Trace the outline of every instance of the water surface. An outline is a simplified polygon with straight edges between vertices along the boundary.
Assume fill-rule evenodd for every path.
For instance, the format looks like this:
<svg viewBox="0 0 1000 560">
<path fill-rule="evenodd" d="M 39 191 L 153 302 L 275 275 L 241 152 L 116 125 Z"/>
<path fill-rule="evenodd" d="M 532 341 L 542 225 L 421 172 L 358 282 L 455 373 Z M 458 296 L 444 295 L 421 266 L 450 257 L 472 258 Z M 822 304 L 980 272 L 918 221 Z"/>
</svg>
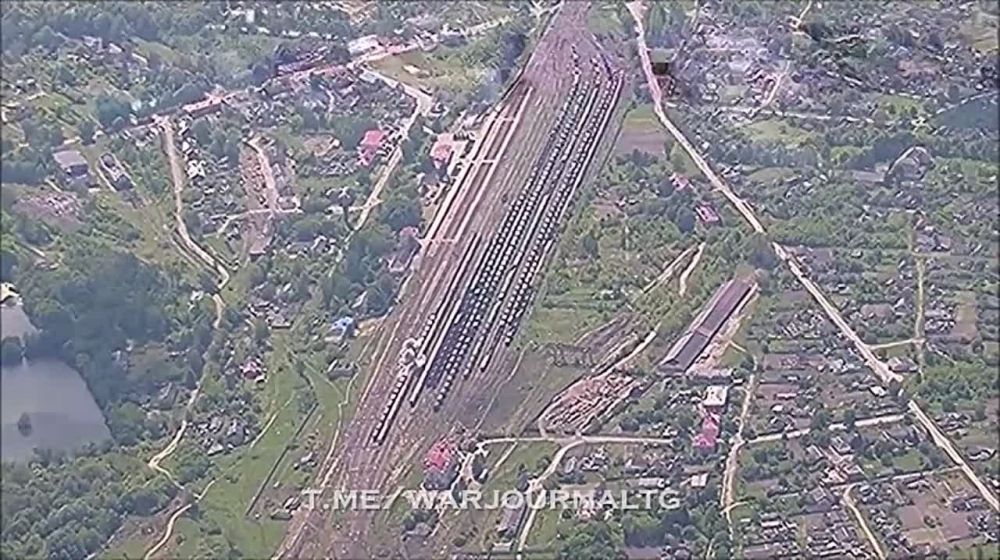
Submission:
<svg viewBox="0 0 1000 560">
<path fill-rule="evenodd" d="M 6 461 L 17 461 L 31 458 L 34 448 L 73 450 L 89 442 L 99 442 L 111 437 L 103 416 L 80 374 L 61 361 L 53 359 L 37 359 L 14 366 L 0 368 L 0 457 Z M 3 305 L 0 310 L 0 337 L 22 336 L 35 330 L 20 306 Z M 28 436 L 22 436 L 16 425 L 22 413 L 27 413 L 31 421 L 32 430 Z"/>
</svg>

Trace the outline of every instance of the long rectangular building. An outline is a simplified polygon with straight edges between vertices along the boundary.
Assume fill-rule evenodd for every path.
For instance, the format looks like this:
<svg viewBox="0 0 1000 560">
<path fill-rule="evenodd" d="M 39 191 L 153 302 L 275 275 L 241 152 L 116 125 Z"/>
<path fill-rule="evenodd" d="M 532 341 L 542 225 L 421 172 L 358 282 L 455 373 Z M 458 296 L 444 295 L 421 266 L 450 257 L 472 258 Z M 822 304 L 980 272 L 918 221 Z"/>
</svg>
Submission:
<svg viewBox="0 0 1000 560">
<path fill-rule="evenodd" d="M 695 319 L 685 334 L 677 341 L 657 367 L 660 373 L 682 373 L 687 371 L 699 357 L 722 326 L 749 295 L 753 287 L 753 282 L 748 278 L 737 278 L 720 287 Z"/>
</svg>

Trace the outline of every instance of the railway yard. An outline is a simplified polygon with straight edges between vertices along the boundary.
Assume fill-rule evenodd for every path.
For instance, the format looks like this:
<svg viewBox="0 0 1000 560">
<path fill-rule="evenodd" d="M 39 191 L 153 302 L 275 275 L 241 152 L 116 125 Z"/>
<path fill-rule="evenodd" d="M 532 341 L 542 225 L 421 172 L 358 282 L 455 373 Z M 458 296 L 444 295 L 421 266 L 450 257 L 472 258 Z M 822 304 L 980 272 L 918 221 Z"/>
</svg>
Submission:
<svg viewBox="0 0 1000 560">
<path fill-rule="evenodd" d="M 583 32 L 587 7 L 566 6 L 539 43 L 525 69 L 487 123 L 469 165 L 459 178 L 457 192 L 446 200 L 423 242 L 424 250 L 393 313 L 383 325 L 370 372 L 355 415 L 320 471 L 322 490 L 373 488 L 389 494 L 402 482 L 401 477 L 433 442 L 456 428 L 475 423 L 485 413 L 487 395 L 500 389 L 513 356 L 512 343 L 530 305 L 542 268 L 556 240 L 562 218 L 590 165 L 622 93 L 625 77 L 600 50 L 593 37 Z M 319 511 L 300 512 L 277 556 L 312 556 L 331 553 L 337 557 L 371 556 L 387 552 L 368 548 L 373 511 L 335 512 L 333 538 L 329 540 L 328 520 Z"/>
<path fill-rule="evenodd" d="M 351 2 L 328 3 L 115 3 L 66 11 L 60 3 L 13 2 L 4 13 L 6 77 L 3 81 L 3 304 L 28 330 L 3 339 L 4 379 L 49 363 L 65 367 L 103 436 L 47 443 L 48 409 L 17 411 L 8 426 L 26 446 L 5 455 L 0 556 L 14 558 L 529 559 L 622 558 L 1000 558 L 1000 388 L 993 373 L 1000 363 L 997 167 L 998 9 L 988 2 L 586 2 L 550 0 Z"/>
</svg>

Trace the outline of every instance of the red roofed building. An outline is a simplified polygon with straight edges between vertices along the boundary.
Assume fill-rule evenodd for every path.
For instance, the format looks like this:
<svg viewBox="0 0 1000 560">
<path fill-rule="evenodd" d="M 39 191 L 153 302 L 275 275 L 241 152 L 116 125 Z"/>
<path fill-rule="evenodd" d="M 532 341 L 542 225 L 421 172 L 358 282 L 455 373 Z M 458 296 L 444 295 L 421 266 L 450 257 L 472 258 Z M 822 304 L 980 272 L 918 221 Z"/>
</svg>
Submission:
<svg viewBox="0 0 1000 560">
<path fill-rule="evenodd" d="M 358 147 L 359 153 L 359 158 L 361 165 L 367 167 L 373 162 L 379 149 L 381 148 L 386 136 L 385 132 L 378 129 L 373 129 L 366 132 Z"/>
<path fill-rule="evenodd" d="M 675 186 L 676 190 L 682 191 L 687 189 L 691 187 L 690 182 L 685 176 L 675 172 L 671 176 L 671 180 Z"/>
<path fill-rule="evenodd" d="M 447 469 L 451 464 L 457 449 L 456 443 L 448 439 L 444 439 L 437 442 L 433 445 L 426 455 L 424 463 L 426 469 L 442 471 Z"/>
<path fill-rule="evenodd" d="M 705 205 L 696 207 L 695 211 L 701 221 L 707 225 L 717 224 L 721 221 L 719 216 L 711 206 Z"/>
<path fill-rule="evenodd" d="M 424 458 L 425 476 L 424 486 L 430 489 L 447 489 L 458 473 L 457 451 L 458 447 L 456 442 L 446 438 L 435 443 Z"/>
<path fill-rule="evenodd" d="M 695 448 L 701 451 L 710 453 L 715 450 L 717 444 L 720 431 L 720 416 L 715 413 L 709 413 L 704 416 L 701 427 L 701 431 L 694 436 L 693 443 Z"/>
</svg>

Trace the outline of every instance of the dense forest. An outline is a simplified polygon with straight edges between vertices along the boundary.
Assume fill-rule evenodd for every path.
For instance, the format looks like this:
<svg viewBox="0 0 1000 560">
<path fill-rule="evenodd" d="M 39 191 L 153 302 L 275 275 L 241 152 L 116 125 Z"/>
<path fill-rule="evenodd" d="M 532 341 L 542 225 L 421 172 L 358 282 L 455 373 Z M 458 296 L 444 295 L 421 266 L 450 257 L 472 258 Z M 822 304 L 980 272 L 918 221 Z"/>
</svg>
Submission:
<svg viewBox="0 0 1000 560">
<path fill-rule="evenodd" d="M 176 495 L 177 488 L 165 478 L 148 472 L 135 456 L 121 449 L 145 439 L 165 436 L 167 418 L 151 421 L 141 406 L 166 382 L 195 383 L 203 364 L 201 356 L 211 339 L 211 315 L 204 307 L 187 304 L 181 294 L 188 288 L 176 277 L 133 256 L 77 236 L 62 239 L 67 248 L 56 266 L 19 267 L 11 272 L 23 297 L 25 311 L 40 332 L 25 339 L 24 353 L 28 359 L 44 356 L 60 358 L 79 370 L 106 417 L 114 439 L 99 445 L 89 445 L 74 454 L 40 449 L 28 464 L 4 464 L 2 501 L 3 527 L 0 558 L 82 559 L 99 550 L 129 514 L 149 515 L 160 510 Z"/>
<path fill-rule="evenodd" d="M 121 525 L 128 514 L 148 515 L 164 507 L 178 491 L 164 476 L 151 480 L 145 485 L 129 480 L 137 472 L 145 472 L 135 458 L 124 455 L 104 453 L 103 449 L 89 448 L 90 452 L 71 459 L 55 453 L 43 453 L 35 465 L 2 465 L 3 492 L 0 496 L 1 512 L 4 521 L 0 554 L 1 558 L 47 558 L 53 560 L 80 560 L 97 551 Z"/>
<path fill-rule="evenodd" d="M 26 312 L 40 333 L 25 340 L 25 357 L 56 356 L 79 370 L 106 416 L 113 436 L 119 444 L 130 445 L 145 437 L 158 435 L 158 429 L 145 425 L 145 415 L 138 406 L 167 382 L 176 381 L 193 385 L 201 371 L 201 356 L 211 340 L 211 316 L 202 308 L 186 309 L 179 303 L 181 291 L 180 281 L 129 254 L 120 252 L 77 238 L 59 265 L 51 268 L 37 267 L 27 269 L 18 279 Z"/>
</svg>

